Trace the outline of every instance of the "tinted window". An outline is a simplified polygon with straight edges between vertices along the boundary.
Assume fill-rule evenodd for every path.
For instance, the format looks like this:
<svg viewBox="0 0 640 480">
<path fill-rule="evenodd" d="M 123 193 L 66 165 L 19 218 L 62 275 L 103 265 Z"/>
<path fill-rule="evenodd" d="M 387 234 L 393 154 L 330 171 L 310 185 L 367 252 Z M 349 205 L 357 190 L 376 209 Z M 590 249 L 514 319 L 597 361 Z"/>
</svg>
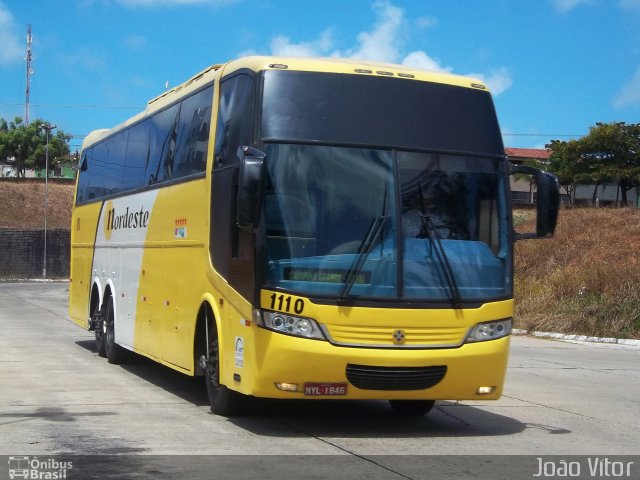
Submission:
<svg viewBox="0 0 640 480">
<path fill-rule="evenodd" d="M 150 121 L 147 120 L 130 128 L 122 182 L 122 190 L 128 190 L 141 187 L 144 183 L 149 151 L 149 127 Z"/>
<path fill-rule="evenodd" d="M 252 143 L 253 133 L 253 100 L 254 96 L 253 79 L 250 75 L 241 74 L 224 81 L 221 86 L 220 102 L 218 116 L 218 122 L 216 134 L 216 166 L 220 166 L 238 162 L 240 158 L 238 154 L 239 148 L 243 145 L 248 145 Z"/>
<path fill-rule="evenodd" d="M 178 145 L 176 150 L 172 172 L 172 177 L 181 177 L 193 174 L 204 172 L 206 168 L 206 161 L 210 124 L 213 88 L 210 87 L 184 100 L 181 106 L 178 133 Z"/>
<path fill-rule="evenodd" d="M 120 132 L 83 151 L 78 184 L 77 203 L 95 200 L 124 191 L 130 191 L 174 179 L 204 172 L 206 167 L 212 104 L 213 85 L 199 92 L 135 125 Z"/>
<path fill-rule="evenodd" d="M 127 146 L 128 131 L 122 131 L 105 142 L 108 148 L 108 153 L 107 162 L 105 166 L 104 191 L 105 196 L 117 193 L 123 189 L 122 185 L 124 169 L 124 163 Z"/>
<path fill-rule="evenodd" d="M 105 179 L 108 174 L 108 143 L 104 142 L 93 147 L 93 151 L 91 163 L 89 167 L 90 171 L 90 184 L 88 192 L 88 199 L 96 199 L 106 195 L 105 190 Z"/>
<path fill-rule="evenodd" d="M 490 93 L 482 90 L 421 81 L 365 75 L 285 71 L 266 71 L 264 75 L 262 134 L 264 140 L 288 140 L 318 143 L 390 147 L 409 149 L 480 153 L 504 156 L 504 149 Z"/>
<path fill-rule="evenodd" d="M 92 151 L 93 150 L 89 149 L 85 151 L 84 150 L 80 164 L 78 175 L 79 174 L 77 191 L 76 198 L 77 203 L 85 201 L 87 198 L 87 191 L 89 184 L 89 179 L 90 172 L 88 168 Z"/>
<path fill-rule="evenodd" d="M 146 183 L 149 185 L 170 179 L 173 172 L 173 165 L 177 141 L 178 128 L 180 105 L 177 104 L 155 115 L 151 118 L 150 131 L 150 142 L 149 163 L 146 175 Z"/>
</svg>

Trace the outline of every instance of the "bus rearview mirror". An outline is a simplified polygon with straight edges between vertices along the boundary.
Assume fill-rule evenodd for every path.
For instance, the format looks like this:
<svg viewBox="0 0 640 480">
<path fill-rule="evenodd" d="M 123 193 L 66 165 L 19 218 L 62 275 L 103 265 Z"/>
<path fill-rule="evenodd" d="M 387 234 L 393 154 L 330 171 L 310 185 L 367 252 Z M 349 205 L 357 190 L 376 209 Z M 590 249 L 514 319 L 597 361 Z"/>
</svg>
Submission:
<svg viewBox="0 0 640 480">
<path fill-rule="evenodd" d="M 510 175 L 521 174 L 529 175 L 534 178 L 536 185 L 537 192 L 536 201 L 536 233 L 514 233 L 514 239 L 546 238 L 551 237 L 554 233 L 557 221 L 560 201 L 559 186 L 557 179 L 554 174 L 533 167 L 522 165 L 511 165 Z"/>
<path fill-rule="evenodd" d="M 236 223 L 240 229 L 253 229 L 258 225 L 261 209 L 263 194 L 263 177 L 264 161 L 267 154 L 253 147 L 243 145 L 242 149 L 243 155 L 238 182 Z"/>
</svg>

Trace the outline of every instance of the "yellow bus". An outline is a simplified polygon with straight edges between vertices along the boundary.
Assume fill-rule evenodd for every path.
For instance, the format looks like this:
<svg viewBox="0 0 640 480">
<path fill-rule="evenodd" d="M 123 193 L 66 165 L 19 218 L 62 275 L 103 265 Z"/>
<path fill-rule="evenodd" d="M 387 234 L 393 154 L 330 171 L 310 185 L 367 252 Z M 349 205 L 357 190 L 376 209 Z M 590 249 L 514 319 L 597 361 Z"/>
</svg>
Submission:
<svg viewBox="0 0 640 480">
<path fill-rule="evenodd" d="M 240 412 L 247 396 L 286 399 L 385 399 L 400 414 L 425 415 L 437 400 L 489 400 L 501 397 L 506 369 L 513 310 L 512 228 L 509 177 L 514 171 L 533 175 L 537 182 L 537 230 L 528 236 L 546 237 L 554 232 L 558 209 L 558 183 L 550 173 L 508 165 L 492 100 L 486 85 L 476 80 L 393 65 L 335 59 L 249 57 L 213 66 L 148 102 L 147 109 L 113 129 L 93 131 L 83 142 L 72 220 L 70 315 L 76 323 L 95 332 L 96 350 L 111 363 L 124 362 L 132 351 L 189 375 L 204 377 L 213 413 L 229 416 Z"/>
</svg>

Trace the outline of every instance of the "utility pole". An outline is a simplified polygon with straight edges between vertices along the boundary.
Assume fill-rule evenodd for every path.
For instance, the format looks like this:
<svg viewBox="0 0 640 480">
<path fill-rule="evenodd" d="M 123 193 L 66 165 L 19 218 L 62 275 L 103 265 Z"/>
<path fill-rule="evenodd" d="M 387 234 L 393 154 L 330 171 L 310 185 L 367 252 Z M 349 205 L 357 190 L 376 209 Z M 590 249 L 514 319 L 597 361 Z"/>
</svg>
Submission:
<svg viewBox="0 0 640 480">
<path fill-rule="evenodd" d="M 32 41 L 31 24 L 29 24 L 27 30 L 27 38 L 26 65 L 26 85 L 25 108 L 25 113 L 24 124 L 27 125 L 29 124 L 29 115 L 30 93 L 30 79 L 32 72 L 31 68 L 32 54 L 31 47 Z"/>
<path fill-rule="evenodd" d="M 44 215 L 44 243 L 43 266 L 43 272 L 42 274 L 43 278 L 47 278 L 47 236 L 48 192 L 48 180 L 49 158 L 49 138 L 52 130 L 56 129 L 58 125 L 42 124 L 38 126 L 42 128 L 46 131 L 45 169 L 45 192 Z"/>
</svg>

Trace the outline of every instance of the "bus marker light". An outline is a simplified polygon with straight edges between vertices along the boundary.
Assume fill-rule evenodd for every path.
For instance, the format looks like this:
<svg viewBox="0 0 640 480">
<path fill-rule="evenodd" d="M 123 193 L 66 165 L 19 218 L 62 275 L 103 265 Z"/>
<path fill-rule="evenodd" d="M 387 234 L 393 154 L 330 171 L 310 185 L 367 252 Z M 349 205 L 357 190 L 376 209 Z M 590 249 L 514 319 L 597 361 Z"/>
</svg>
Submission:
<svg viewBox="0 0 640 480">
<path fill-rule="evenodd" d="M 479 386 L 476 393 L 479 395 L 486 395 L 490 394 L 494 392 L 496 388 L 496 386 Z"/>
<path fill-rule="evenodd" d="M 279 390 L 289 392 L 297 392 L 298 390 L 298 384 L 292 383 L 275 383 L 275 385 Z"/>
</svg>

